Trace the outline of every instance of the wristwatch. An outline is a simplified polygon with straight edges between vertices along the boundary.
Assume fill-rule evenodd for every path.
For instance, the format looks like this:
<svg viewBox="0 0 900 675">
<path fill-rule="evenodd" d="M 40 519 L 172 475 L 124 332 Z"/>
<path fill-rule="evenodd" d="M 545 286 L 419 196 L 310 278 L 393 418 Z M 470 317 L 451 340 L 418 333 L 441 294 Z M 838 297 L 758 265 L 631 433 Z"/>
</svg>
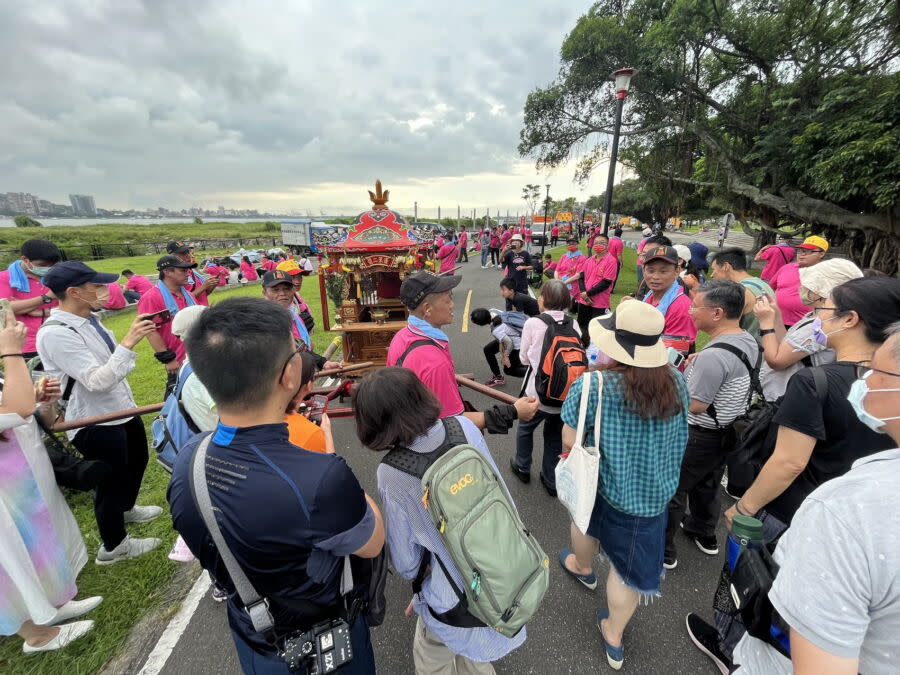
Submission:
<svg viewBox="0 0 900 675">
<path fill-rule="evenodd" d="M 776 332 L 775 329 L 759 329 L 759 334 L 761 337 L 768 334 L 773 334 Z"/>
<path fill-rule="evenodd" d="M 48 296 L 49 295 L 43 294 L 41 296 L 43 304 L 49 304 L 53 302 L 53 299 Z"/>
</svg>

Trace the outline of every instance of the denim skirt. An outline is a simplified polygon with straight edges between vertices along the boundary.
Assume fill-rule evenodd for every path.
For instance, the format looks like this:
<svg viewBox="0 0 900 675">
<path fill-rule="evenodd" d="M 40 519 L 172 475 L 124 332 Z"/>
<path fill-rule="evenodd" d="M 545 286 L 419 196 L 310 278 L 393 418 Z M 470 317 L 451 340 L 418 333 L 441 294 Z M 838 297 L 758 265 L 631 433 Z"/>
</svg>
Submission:
<svg viewBox="0 0 900 675">
<path fill-rule="evenodd" d="M 663 575 L 663 565 L 667 511 L 651 517 L 641 517 L 624 513 L 614 508 L 598 493 L 588 527 L 587 534 L 599 541 L 601 551 L 627 586 L 641 594 L 655 596 L 660 594 L 660 582 Z"/>
</svg>

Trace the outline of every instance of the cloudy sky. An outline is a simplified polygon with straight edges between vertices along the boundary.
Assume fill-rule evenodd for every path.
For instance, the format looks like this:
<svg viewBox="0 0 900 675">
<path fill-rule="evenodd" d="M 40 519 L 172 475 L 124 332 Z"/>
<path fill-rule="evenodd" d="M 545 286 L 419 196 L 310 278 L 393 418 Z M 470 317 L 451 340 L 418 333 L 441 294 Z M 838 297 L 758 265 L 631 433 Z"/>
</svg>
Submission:
<svg viewBox="0 0 900 675">
<path fill-rule="evenodd" d="M 590 2 L 531 0 L 461 0 L 451 3 L 411 0 L 388 2 L 331 0 L 42 0 L 0 3 L 0 40 L 5 52 L 0 70 L 0 191 L 28 191 L 62 203 L 70 192 L 95 195 L 98 206 L 109 208 L 186 207 L 193 206 L 355 212 L 367 206 L 366 191 L 377 177 L 392 191 L 392 206 L 406 210 L 417 200 L 422 214 L 442 205 L 444 214 L 462 208 L 522 209 L 521 188 L 526 182 L 551 183 L 553 197 L 601 193 L 606 171 L 598 172 L 584 192 L 572 183 L 573 166 L 548 177 L 539 174 L 515 152 L 527 92 L 552 80 L 559 67 L 559 45 Z"/>
</svg>

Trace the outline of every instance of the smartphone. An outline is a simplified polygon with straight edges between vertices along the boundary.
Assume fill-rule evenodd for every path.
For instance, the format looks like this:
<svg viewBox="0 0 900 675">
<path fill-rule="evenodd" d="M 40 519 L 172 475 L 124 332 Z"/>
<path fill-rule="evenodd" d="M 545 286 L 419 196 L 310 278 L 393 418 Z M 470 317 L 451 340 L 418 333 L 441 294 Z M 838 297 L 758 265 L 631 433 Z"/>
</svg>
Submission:
<svg viewBox="0 0 900 675">
<path fill-rule="evenodd" d="M 321 423 L 322 416 L 326 413 L 328 406 L 329 400 L 326 396 L 320 395 L 315 395 L 309 399 L 306 403 L 307 408 L 306 413 L 308 419 L 318 425 Z"/>
<path fill-rule="evenodd" d="M 144 315 L 143 320 L 151 320 L 154 324 L 159 325 L 165 324 L 171 320 L 171 313 L 168 309 L 164 309 L 157 312 L 150 314 Z"/>
<path fill-rule="evenodd" d="M 681 352 L 677 350 L 672 347 L 668 347 L 667 350 L 669 363 L 676 368 L 680 368 L 684 362 L 686 358 Z"/>
<path fill-rule="evenodd" d="M 0 301 L 0 330 L 6 327 L 7 314 L 10 310 L 10 301 L 6 298 L 2 298 Z"/>
</svg>

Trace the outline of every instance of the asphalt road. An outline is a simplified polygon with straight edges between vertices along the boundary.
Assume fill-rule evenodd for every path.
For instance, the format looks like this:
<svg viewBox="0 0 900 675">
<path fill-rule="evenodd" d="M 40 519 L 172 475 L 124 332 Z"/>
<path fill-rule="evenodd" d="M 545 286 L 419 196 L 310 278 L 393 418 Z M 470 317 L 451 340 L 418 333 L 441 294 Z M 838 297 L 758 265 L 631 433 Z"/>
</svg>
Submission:
<svg viewBox="0 0 900 675">
<path fill-rule="evenodd" d="M 507 462 L 514 453 L 514 429 L 507 435 L 490 435 L 487 440 L 525 523 L 531 528 L 551 559 L 551 585 L 539 612 L 528 625 L 528 638 L 523 646 L 495 664 L 498 673 L 592 673 L 609 671 L 594 619 L 597 608 L 605 606 L 603 582 L 592 592 L 564 574 L 556 562 L 557 551 L 568 544 L 568 518 L 563 506 L 545 492 L 534 474 L 532 482 L 526 486 L 510 475 Z M 714 589 L 725 555 L 711 557 L 701 553 L 687 538 L 679 538 L 679 565 L 663 580 L 661 597 L 639 607 L 625 634 L 626 671 L 634 673 L 718 673 L 712 663 L 694 647 L 685 633 L 685 614 L 694 611 L 709 619 Z M 227 625 L 225 606 L 214 602 L 208 595 L 204 598 L 162 670 L 165 675 L 241 673 Z M 471 255 L 469 264 L 463 264 L 463 281 L 455 292 L 455 325 L 446 328 L 459 372 L 475 372 L 479 380 L 486 380 L 490 374 L 481 351 L 489 336 L 487 329 L 469 324 L 467 333 L 460 332 L 468 293 L 472 289 L 471 308 L 500 306 L 498 270 L 481 270 L 476 258 Z M 385 673 L 414 673 L 411 648 L 415 619 L 402 616 L 411 594 L 408 582 L 392 575 L 387 585 L 388 617 L 383 625 L 371 631 L 379 671 Z M 334 420 L 334 433 L 338 452 L 347 459 L 367 493 L 377 495 L 375 473 L 380 456 L 359 446 L 351 420 Z M 476 406 L 489 405 L 489 401 L 469 389 L 465 394 Z M 515 395 L 521 385 L 518 379 L 508 377 L 507 392 Z M 607 564 L 597 558 L 594 570 L 605 580 Z M 535 439 L 536 466 L 540 465 L 541 431 Z M 724 534 L 720 529 L 719 540 L 723 550 Z"/>
</svg>

